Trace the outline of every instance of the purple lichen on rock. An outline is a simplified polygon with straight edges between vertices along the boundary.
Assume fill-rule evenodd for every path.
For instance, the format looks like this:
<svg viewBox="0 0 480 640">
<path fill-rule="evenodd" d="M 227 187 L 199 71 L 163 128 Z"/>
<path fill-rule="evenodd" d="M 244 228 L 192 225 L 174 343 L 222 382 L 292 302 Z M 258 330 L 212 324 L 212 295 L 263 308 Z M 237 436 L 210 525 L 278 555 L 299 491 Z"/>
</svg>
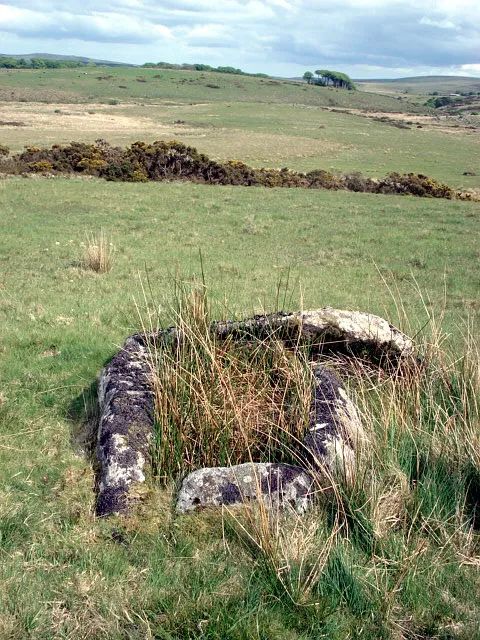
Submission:
<svg viewBox="0 0 480 640">
<path fill-rule="evenodd" d="M 100 469 L 97 505 L 97 515 L 105 515 L 126 511 L 128 507 L 128 494 L 134 484 L 145 482 L 145 465 L 148 459 L 148 451 L 152 430 L 154 406 L 152 388 L 149 380 L 150 368 L 145 337 L 141 335 L 135 335 L 128 338 L 121 350 L 113 357 L 101 374 L 98 395 L 101 415 L 99 425 L 97 451 Z"/>
<path fill-rule="evenodd" d="M 314 384 L 310 412 L 309 427 L 303 442 L 303 455 L 313 467 L 321 473 L 336 476 L 341 476 L 351 482 L 354 478 L 356 458 L 356 453 L 366 442 L 366 437 L 357 408 L 347 393 L 340 379 L 330 370 L 320 365 L 314 369 Z"/>
<path fill-rule="evenodd" d="M 149 449 L 154 423 L 154 400 L 151 380 L 152 366 L 151 349 L 158 353 L 169 344 L 182 343 L 182 333 L 179 328 L 172 327 L 154 333 L 132 335 L 102 371 L 99 386 L 100 419 L 98 433 L 99 488 L 96 513 L 103 515 L 128 511 L 132 488 L 145 481 L 145 468 L 149 460 Z M 413 343 L 407 336 L 383 319 L 367 313 L 338 310 L 327 307 L 312 311 L 261 315 L 242 321 L 224 321 L 212 323 L 211 329 L 218 339 L 233 338 L 240 341 L 253 338 L 283 340 L 286 345 L 295 345 L 303 341 L 315 345 L 317 355 L 337 350 L 352 353 L 362 349 L 378 360 L 397 360 L 414 355 Z M 342 472 L 348 479 L 353 477 L 356 451 L 364 436 L 357 410 L 337 377 L 319 364 L 316 369 L 309 424 L 301 454 L 308 459 L 309 468 L 335 473 Z M 237 482 L 231 472 L 245 465 L 229 468 L 201 469 L 190 474 L 183 484 L 199 502 L 189 502 L 185 494 L 180 494 L 177 509 L 187 511 L 199 504 L 234 504 L 252 492 L 255 483 Z M 284 499 L 306 508 L 309 501 L 303 491 L 311 478 L 310 473 L 299 467 L 269 463 L 255 463 L 263 496 L 268 486 L 278 504 Z M 203 483 L 208 492 L 203 498 L 200 491 L 195 495 L 193 481 Z M 286 478 L 290 473 L 296 474 L 294 481 Z"/>
<path fill-rule="evenodd" d="M 281 509 L 290 508 L 299 513 L 305 513 L 312 499 L 313 493 L 313 480 L 306 470 L 300 467 L 286 464 L 264 463 L 246 463 L 238 465 L 225 467 L 202 468 L 192 472 L 183 480 L 176 503 L 176 510 L 179 514 L 210 507 L 231 506 L 262 500 L 266 506 Z"/>
</svg>

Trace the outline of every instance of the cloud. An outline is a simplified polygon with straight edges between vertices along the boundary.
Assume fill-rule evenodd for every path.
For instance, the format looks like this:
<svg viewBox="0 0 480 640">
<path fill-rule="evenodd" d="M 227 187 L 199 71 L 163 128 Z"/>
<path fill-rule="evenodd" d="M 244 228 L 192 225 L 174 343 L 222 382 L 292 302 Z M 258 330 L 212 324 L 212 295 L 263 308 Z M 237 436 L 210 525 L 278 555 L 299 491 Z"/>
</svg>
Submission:
<svg viewBox="0 0 480 640">
<path fill-rule="evenodd" d="M 110 57 L 118 52 L 136 62 L 163 59 L 179 62 L 200 60 L 220 64 L 230 64 L 253 70 L 288 74 L 301 69 L 329 66 L 368 71 L 374 69 L 385 70 L 375 75 L 395 75 L 396 70 L 413 69 L 430 70 L 434 72 L 477 73 L 480 62 L 480 3 L 476 0 L 398 0 L 241 0 L 223 0 L 215 5 L 209 0 L 70 0 L 0 0 L 0 32 L 4 41 L 14 43 L 25 52 L 33 47 L 61 52 L 63 46 L 54 47 L 56 40 L 82 54 L 82 42 L 94 43 L 88 54 Z"/>
<path fill-rule="evenodd" d="M 61 40 L 71 38 L 89 42 L 104 42 L 131 43 L 138 44 L 158 41 L 162 39 L 172 39 L 171 30 L 162 24 L 154 24 L 145 19 L 130 16 L 116 12 L 95 11 L 88 14 L 81 13 L 75 14 L 64 11 L 41 12 L 37 10 L 0 4 L 0 32 L 13 33 L 20 36 L 37 38 L 42 37 Z"/>
<path fill-rule="evenodd" d="M 432 19 L 426 16 L 422 16 L 420 23 L 422 25 L 432 26 L 441 29 L 458 29 L 458 27 L 451 21 L 447 19 L 439 20 Z"/>
</svg>

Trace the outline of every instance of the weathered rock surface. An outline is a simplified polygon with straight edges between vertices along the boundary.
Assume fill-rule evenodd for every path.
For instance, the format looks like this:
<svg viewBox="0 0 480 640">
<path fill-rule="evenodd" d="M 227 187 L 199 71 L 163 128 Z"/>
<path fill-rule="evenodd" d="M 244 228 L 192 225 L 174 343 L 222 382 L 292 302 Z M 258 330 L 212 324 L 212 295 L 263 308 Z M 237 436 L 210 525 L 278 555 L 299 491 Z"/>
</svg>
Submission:
<svg viewBox="0 0 480 640">
<path fill-rule="evenodd" d="M 99 386 L 100 419 L 98 434 L 99 487 L 97 513 L 103 515 L 127 511 L 130 492 L 136 484 L 144 482 L 154 419 L 154 399 L 149 379 L 152 364 L 149 360 L 149 347 L 159 351 L 167 345 L 182 342 L 182 331 L 175 326 L 150 334 L 138 334 L 128 338 L 121 350 L 102 371 Z M 344 311 L 327 307 L 319 310 L 291 313 L 278 313 L 258 316 L 239 322 L 228 321 L 212 323 L 212 330 L 220 340 L 231 336 L 235 339 L 270 338 L 280 339 L 291 345 L 303 340 L 314 344 L 318 354 L 335 351 L 368 354 L 375 360 L 399 359 L 413 355 L 413 343 L 409 338 L 382 318 L 367 313 Z M 364 438 L 357 412 L 338 379 L 320 366 L 317 372 L 309 428 L 303 444 L 315 466 L 333 473 L 344 472 L 349 479 L 354 472 L 355 447 Z M 212 478 L 212 470 L 198 470 L 186 479 L 184 485 L 203 478 L 202 473 L 210 472 L 204 478 Z M 300 500 L 292 483 L 287 492 L 296 503 Z M 277 476 L 286 465 L 275 465 Z M 221 492 L 214 498 L 204 498 L 214 504 Z"/>
<path fill-rule="evenodd" d="M 280 313 L 256 316 L 248 320 L 236 322 L 229 321 L 214 323 L 214 329 L 218 336 L 224 338 L 232 334 L 239 337 L 251 335 L 265 338 L 274 333 L 278 339 L 296 340 L 300 337 L 317 343 L 327 351 L 370 351 L 371 356 L 378 358 L 392 357 L 397 358 L 412 355 L 414 350 L 412 340 L 381 317 L 363 312 L 342 310 L 326 307 L 318 310 L 290 313 Z"/>
<path fill-rule="evenodd" d="M 335 477 L 342 476 L 348 481 L 352 481 L 355 475 L 356 451 L 366 444 L 366 437 L 357 408 L 348 395 L 339 378 L 330 370 L 320 365 L 314 369 L 314 383 L 310 412 L 309 427 L 303 442 L 303 454 L 315 468 Z"/>
<path fill-rule="evenodd" d="M 106 366 L 101 375 L 98 392 L 100 415 L 97 448 L 97 454 L 100 468 L 97 507 L 98 516 L 125 511 L 128 506 L 128 494 L 133 484 L 145 482 L 144 468 L 148 457 L 148 451 L 153 422 L 153 396 L 148 378 L 150 373 L 147 347 L 143 336 L 137 335 L 128 338 L 123 347 Z"/>
<path fill-rule="evenodd" d="M 231 506 L 262 499 L 268 507 L 281 508 L 292 508 L 299 513 L 305 513 L 312 499 L 313 483 L 312 477 L 302 468 L 285 464 L 263 463 L 246 463 L 239 465 L 228 467 L 205 468 L 194 471 L 184 479 L 177 498 L 176 509 L 178 513 L 185 513 L 206 507 Z"/>
</svg>

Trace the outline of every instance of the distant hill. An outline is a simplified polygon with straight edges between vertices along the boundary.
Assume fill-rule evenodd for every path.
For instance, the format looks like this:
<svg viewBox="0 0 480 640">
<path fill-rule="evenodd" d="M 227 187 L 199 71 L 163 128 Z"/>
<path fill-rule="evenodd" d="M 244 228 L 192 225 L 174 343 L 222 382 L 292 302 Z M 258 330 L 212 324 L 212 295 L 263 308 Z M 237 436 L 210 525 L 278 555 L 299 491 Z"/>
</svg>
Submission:
<svg viewBox="0 0 480 640">
<path fill-rule="evenodd" d="M 473 81 L 480 82 L 480 77 L 449 75 L 432 75 L 428 76 L 419 76 L 383 79 L 380 78 L 376 79 L 355 79 L 355 82 L 376 83 L 428 83 L 448 81 Z"/>
<path fill-rule="evenodd" d="M 402 93 L 422 95 L 432 94 L 434 92 L 441 94 L 477 92 L 480 91 L 480 77 L 458 76 L 440 76 L 420 76 L 390 79 L 361 79 L 355 80 L 358 88 L 368 91 L 393 94 L 398 93 Z"/>
<path fill-rule="evenodd" d="M 13 54 L 6 54 L 0 53 L 0 57 L 6 57 L 16 59 L 20 59 L 22 58 L 28 61 L 34 58 L 39 58 L 47 60 L 51 60 L 70 61 L 84 64 L 93 63 L 99 65 L 115 67 L 134 67 L 138 65 L 98 59 L 80 56 L 44 53 Z"/>
</svg>

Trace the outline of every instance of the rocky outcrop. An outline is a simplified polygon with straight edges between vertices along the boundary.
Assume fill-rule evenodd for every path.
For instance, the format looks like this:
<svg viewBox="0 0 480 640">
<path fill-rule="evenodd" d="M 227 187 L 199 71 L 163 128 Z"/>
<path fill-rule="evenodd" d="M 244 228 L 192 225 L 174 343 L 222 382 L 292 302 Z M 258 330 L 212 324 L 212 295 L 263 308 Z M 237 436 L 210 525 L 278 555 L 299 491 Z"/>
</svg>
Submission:
<svg viewBox="0 0 480 640">
<path fill-rule="evenodd" d="M 97 447 L 99 470 L 97 514 L 104 515 L 126 511 L 134 485 L 144 482 L 154 421 L 154 401 L 150 378 L 152 364 L 150 349 L 160 353 L 167 345 L 181 342 L 182 334 L 179 328 L 172 327 L 154 333 L 132 335 L 101 373 L 99 385 L 100 416 Z M 412 341 L 384 319 L 367 313 L 343 311 L 328 307 L 312 311 L 261 315 L 242 321 L 214 322 L 210 328 L 219 339 L 249 340 L 253 338 L 283 340 L 289 347 L 305 342 L 311 345 L 318 359 L 324 352 L 362 353 L 383 364 L 412 356 L 414 351 Z M 310 419 L 303 446 L 312 467 L 333 474 L 343 473 L 347 479 L 353 477 L 356 450 L 364 437 L 357 411 L 345 391 L 339 379 L 321 365 L 316 368 Z M 185 494 L 179 501 L 185 511 L 198 504 L 217 504 L 224 494 L 227 501 L 252 495 L 254 484 L 241 484 L 243 491 L 234 492 L 232 481 L 230 490 L 223 494 L 219 487 L 224 486 L 229 476 L 225 468 L 194 471 L 183 484 L 200 503 L 189 502 Z M 257 467 L 257 475 L 267 474 L 275 487 L 285 484 L 287 491 L 274 489 L 277 502 L 294 500 L 296 509 L 307 500 L 295 492 L 307 482 L 304 470 L 286 465 L 266 465 Z M 204 497 L 193 493 L 193 481 L 203 482 L 208 491 Z M 295 480 L 287 480 L 289 469 L 297 469 Z"/>
<path fill-rule="evenodd" d="M 285 464 L 263 463 L 247 463 L 229 467 L 204 468 L 192 472 L 184 479 L 177 498 L 176 509 L 177 513 L 185 513 L 208 507 L 233 506 L 263 499 L 265 506 L 283 509 L 290 508 L 299 513 L 305 513 L 312 499 L 313 493 L 313 479 L 305 470 L 299 467 Z"/>
<path fill-rule="evenodd" d="M 320 352 L 329 352 L 366 353 L 372 359 L 385 361 L 388 357 L 397 360 L 414 354 L 413 341 L 383 318 L 364 312 L 340 310 L 329 307 L 316 310 L 291 313 L 278 313 L 266 315 L 260 315 L 244 321 L 234 321 L 218 322 L 213 325 L 217 335 L 222 338 L 232 335 L 239 338 L 251 336 L 265 338 L 273 335 L 278 339 L 289 341 L 307 341 L 314 344 Z"/>
</svg>

